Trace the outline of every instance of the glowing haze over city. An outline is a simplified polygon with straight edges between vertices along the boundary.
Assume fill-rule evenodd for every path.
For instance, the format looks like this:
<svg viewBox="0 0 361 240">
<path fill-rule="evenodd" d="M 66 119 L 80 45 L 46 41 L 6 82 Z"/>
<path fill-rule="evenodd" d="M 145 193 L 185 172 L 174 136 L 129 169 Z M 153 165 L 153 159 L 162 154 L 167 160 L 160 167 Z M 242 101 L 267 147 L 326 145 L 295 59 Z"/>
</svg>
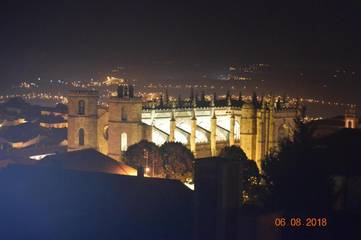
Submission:
<svg viewBox="0 0 361 240">
<path fill-rule="evenodd" d="M 63 101 L 67 90 L 72 87 L 95 89 L 103 88 L 107 76 L 123 78 L 135 84 L 140 94 L 158 97 L 168 88 L 170 96 L 177 97 L 182 91 L 182 98 L 188 98 L 191 87 L 197 92 L 225 94 L 228 89 L 237 97 L 240 91 L 248 97 L 255 91 L 259 96 L 273 94 L 302 100 L 308 107 L 308 113 L 314 117 L 341 114 L 348 105 L 361 103 L 356 89 L 360 87 L 361 70 L 359 56 L 360 47 L 356 35 L 358 26 L 352 8 L 344 8 L 330 4 L 326 7 L 321 4 L 292 4 L 293 16 L 280 5 L 275 4 L 229 3 L 194 3 L 191 8 L 183 3 L 145 3 L 140 7 L 132 2 L 119 3 L 115 1 L 101 4 L 89 3 L 6 3 L 2 9 L 1 15 L 3 36 L 0 41 L 2 55 L 0 68 L 2 85 L 0 101 L 16 95 L 37 103 L 50 104 Z M 300 18 L 307 12 L 308 18 Z"/>
</svg>

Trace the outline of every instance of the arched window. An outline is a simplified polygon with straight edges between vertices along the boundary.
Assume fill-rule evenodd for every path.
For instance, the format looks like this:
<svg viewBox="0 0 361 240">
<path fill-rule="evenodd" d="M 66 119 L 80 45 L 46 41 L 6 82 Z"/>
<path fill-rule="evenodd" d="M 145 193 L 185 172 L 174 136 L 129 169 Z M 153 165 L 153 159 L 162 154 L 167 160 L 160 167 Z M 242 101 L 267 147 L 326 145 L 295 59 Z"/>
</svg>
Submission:
<svg viewBox="0 0 361 240">
<path fill-rule="evenodd" d="M 121 136 L 121 150 L 122 152 L 127 150 L 128 145 L 127 144 L 127 135 L 126 133 L 122 133 Z"/>
<path fill-rule="evenodd" d="M 80 146 L 84 146 L 84 138 L 85 136 L 84 129 L 80 128 L 82 129 L 79 129 L 78 136 L 79 134 L 79 138 L 78 141 L 79 139 L 79 144 Z"/>
<path fill-rule="evenodd" d="M 103 136 L 107 141 L 109 137 L 109 125 L 106 125 L 103 130 Z"/>
<path fill-rule="evenodd" d="M 348 121 L 347 124 L 347 128 L 352 128 L 352 121 Z"/>
<path fill-rule="evenodd" d="M 127 119 L 127 114 L 126 109 L 127 108 L 123 107 L 121 109 L 121 119 L 122 121 L 126 121 Z"/>
<path fill-rule="evenodd" d="M 85 102 L 84 100 L 80 100 L 78 103 L 78 114 L 80 115 L 84 115 L 85 113 Z"/>
</svg>

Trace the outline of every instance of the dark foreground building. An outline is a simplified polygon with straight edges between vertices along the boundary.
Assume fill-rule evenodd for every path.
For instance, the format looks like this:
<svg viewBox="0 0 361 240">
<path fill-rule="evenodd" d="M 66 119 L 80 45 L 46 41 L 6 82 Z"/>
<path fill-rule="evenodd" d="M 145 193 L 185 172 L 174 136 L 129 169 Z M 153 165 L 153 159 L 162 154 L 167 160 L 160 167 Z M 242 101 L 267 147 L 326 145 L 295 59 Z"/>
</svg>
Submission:
<svg viewBox="0 0 361 240">
<path fill-rule="evenodd" d="M 108 239 L 192 239 L 192 203 L 193 193 L 179 181 L 110 174 L 75 171 L 44 167 L 12 166 L 0 171 L 0 239 Z"/>
<path fill-rule="evenodd" d="M 194 240 L 207 239 L 212 240 L 233 239 L 237 239 L 237 217 L 240 204 L 240 162 L 241 161 L 221 158 L 203 158 L 195 162 L 195 175 L 194 173 L 195 189 L 194 209 L 195 214 L 194 229 Z"/>
</svg>

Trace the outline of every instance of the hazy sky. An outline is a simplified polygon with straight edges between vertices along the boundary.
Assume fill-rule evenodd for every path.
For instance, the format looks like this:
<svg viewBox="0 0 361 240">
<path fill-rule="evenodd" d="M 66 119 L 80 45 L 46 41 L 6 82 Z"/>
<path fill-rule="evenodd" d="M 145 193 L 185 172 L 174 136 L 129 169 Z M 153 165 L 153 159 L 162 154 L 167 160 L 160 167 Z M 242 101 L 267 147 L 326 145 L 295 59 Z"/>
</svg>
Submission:
<svg viewBox="0 0 361 240">
<path fill-rule="evenodd" d="M 313 1 L 309 5 L 303 1 L 288 1 L 288 4 L 278 4 L 274 1 L 268 1 L 253 3 L 255 1 L 220 1 L 216 2 L 204 1 L 132 1 L 10 1 L 1 3 L 0 12 L 0 81 L 6 83 L 39 74 L 49 74 L 60 78 L 71 77 L 75 78 L 104 69 L 109 69 L 120 63 L 148 63 L 156 60 L 165 61 L 169 60 L 187 63 L 221 63 L 219 64 L 264 62 L 273 63 L 296 63 L 312 66 L 321 63 L 360 63 L 361 50 L 360 43 L 361 21 L 360 6 L 343 0 L 336 3 L 329 1 Z"/>
</svg>

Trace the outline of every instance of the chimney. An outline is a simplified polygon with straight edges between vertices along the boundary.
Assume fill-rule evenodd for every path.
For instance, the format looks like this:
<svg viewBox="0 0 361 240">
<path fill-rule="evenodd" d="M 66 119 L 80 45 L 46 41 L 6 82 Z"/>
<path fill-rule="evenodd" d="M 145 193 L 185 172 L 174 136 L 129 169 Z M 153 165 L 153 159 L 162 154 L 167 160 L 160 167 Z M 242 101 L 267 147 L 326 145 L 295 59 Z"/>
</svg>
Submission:
<svg viewBox="0 0 361 240">
<path fill-rule="evenodd" d="M 207 239 L 211 240 L 232 239 L 237 239 L 237 217 L 240 204 L 240 161 L 216 157 L 197 159 L 195 163 L 194 180 L 195 184 L 194 205 L 194 240 L 198 240 Z"/>
</svg>

